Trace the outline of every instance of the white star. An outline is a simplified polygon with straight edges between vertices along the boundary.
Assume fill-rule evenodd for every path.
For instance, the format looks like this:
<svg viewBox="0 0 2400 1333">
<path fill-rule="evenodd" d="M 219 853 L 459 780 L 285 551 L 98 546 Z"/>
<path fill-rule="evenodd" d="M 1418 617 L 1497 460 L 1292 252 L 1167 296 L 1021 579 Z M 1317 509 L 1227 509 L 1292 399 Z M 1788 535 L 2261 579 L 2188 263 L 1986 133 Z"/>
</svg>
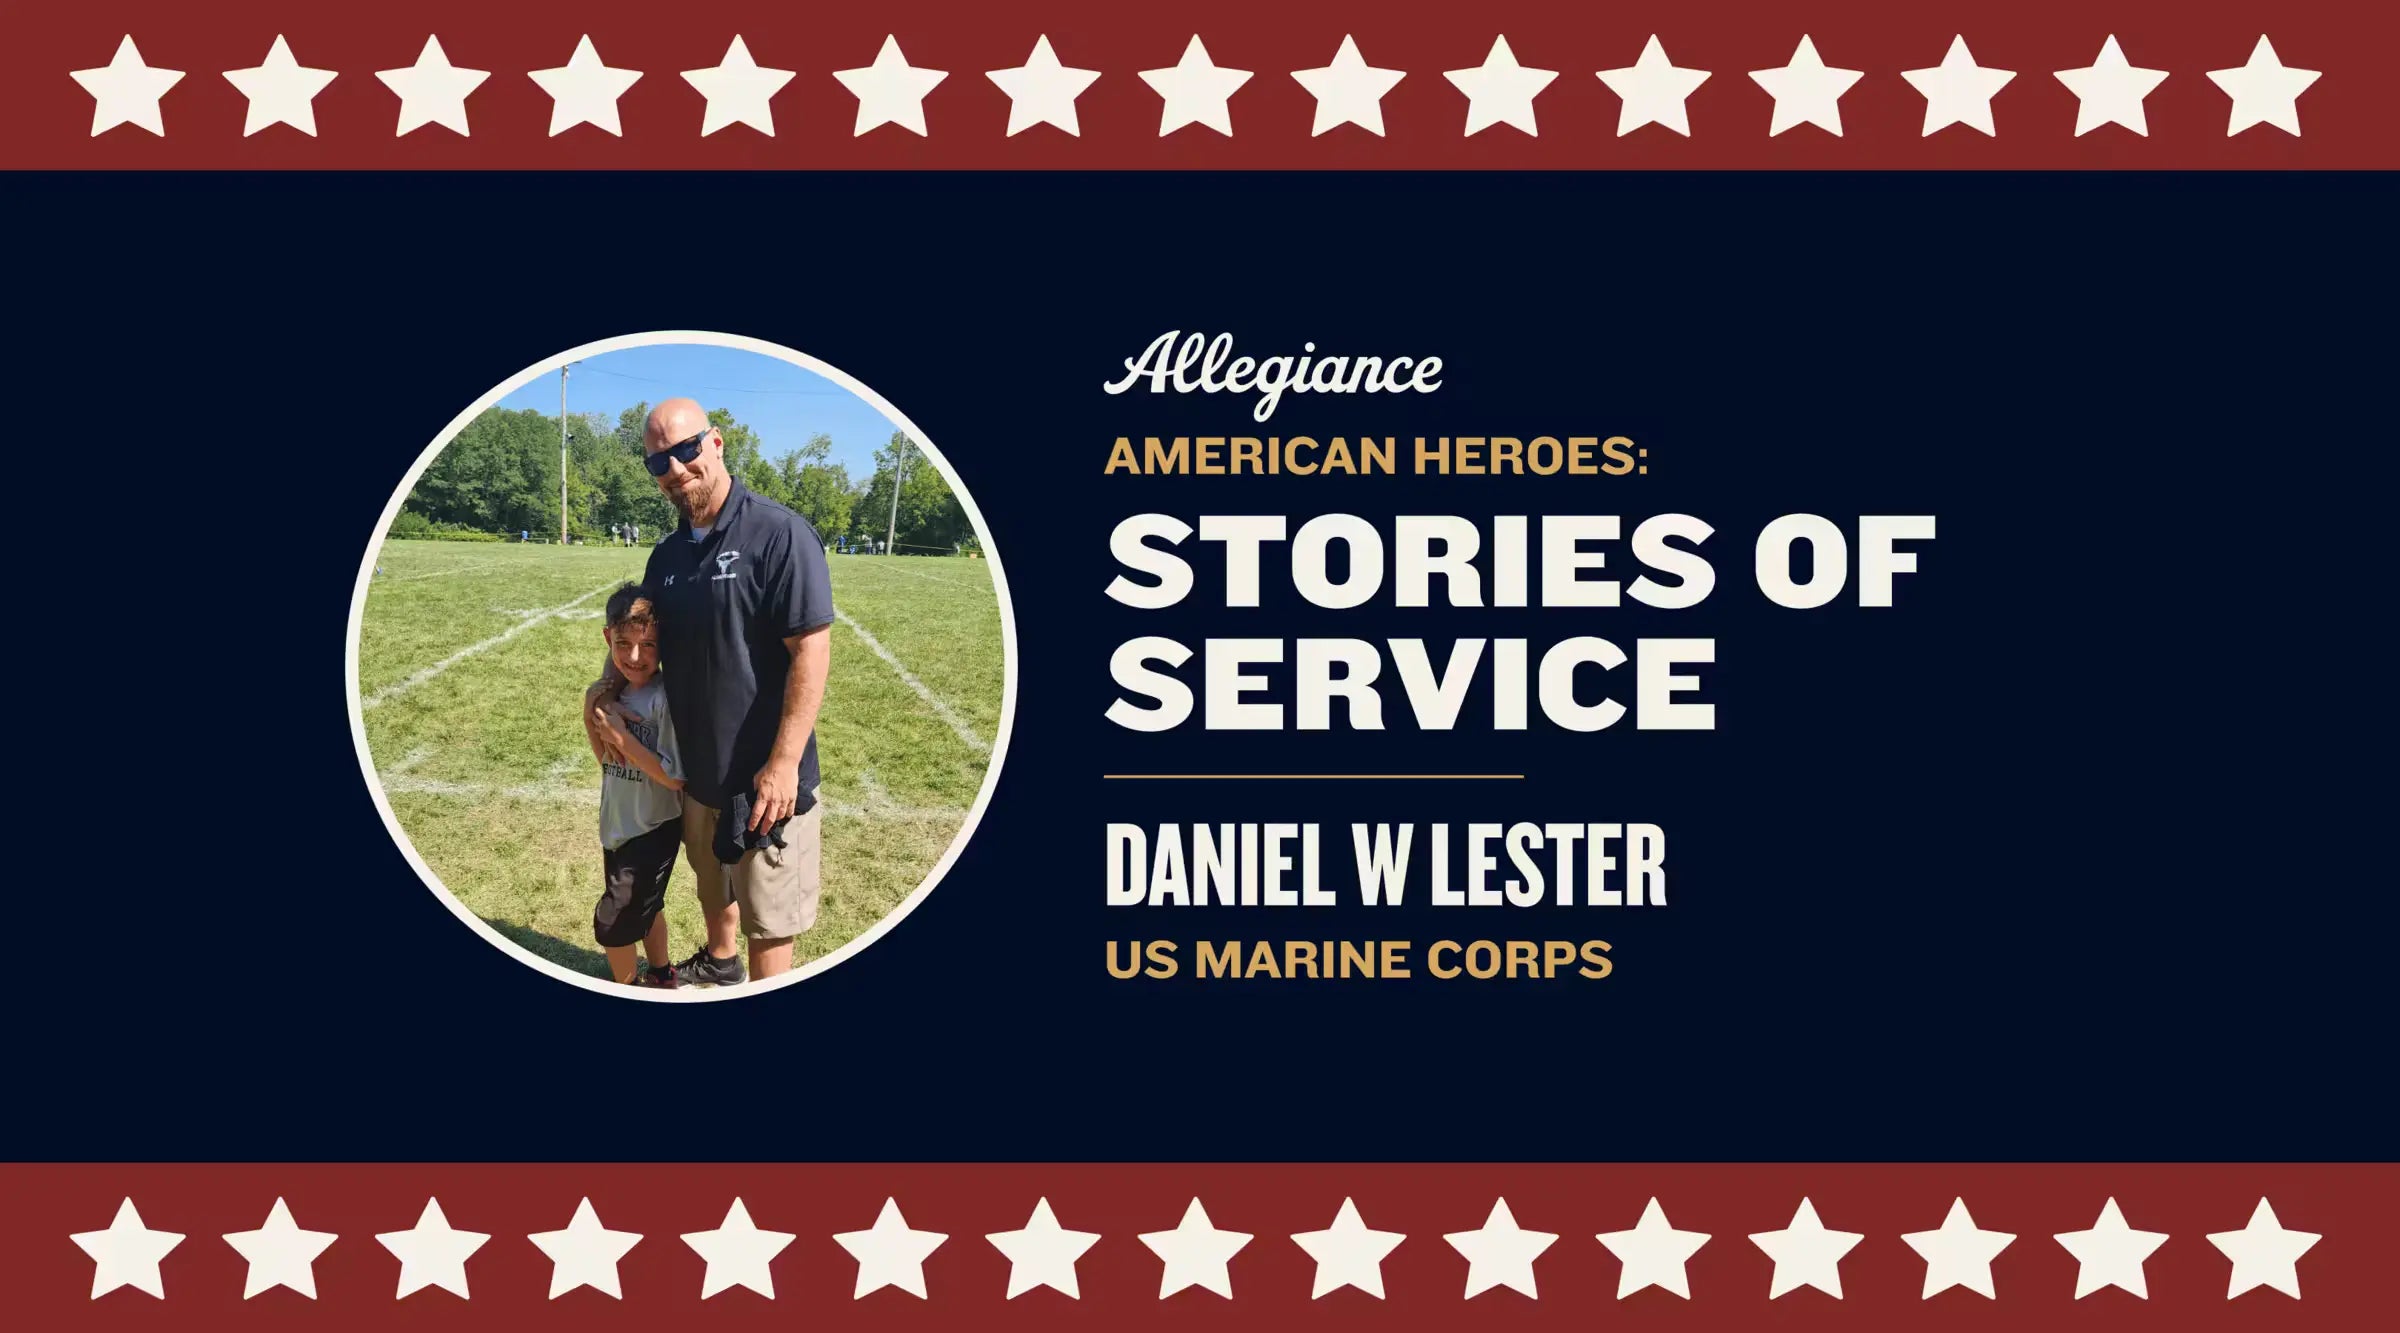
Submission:
<svg viewBox="0 0 2400 1333">
<path fill-rule="evenodd" d="M 2054 76 L 2078 96 L 2079 106 L 2075 134 L 2079 137 L 2093 129 L 2114 122 L 2147 137 L 2143 99 L 2167 78 L 2167 71 L 2130 67 L 2114 35 L 2109 35 L 2091 67 L 2057 71 Z"/>
<path fill-rule="evenodd" d="M 1140 71 L 1138 76 L 1163 98 L 1160 138 L 1188 124 L 1200 124 L 1229 137 L 1232 133 L 1228 100 L 1253 76 L 1251 71 L 1215 66 L 1199 36 L 1194 34 L 1176 66 Z"/>
<path fill-rule="evenodd" d="M 1229 1299 L 1232 1295 L 1228 1262 L 1252 1239 L 1252 1235 L 1215 1229 L 1199 1199 L 1193 1198 L 1175 1230 L 1139 1234 L 1140 1241 L 1164 1262 L 1159 1296 L 1162 1300 L 1187 1287 L 1197 1286 Z"/>
<path fill-rule="evenodd" d="M 616 1265 L 642 1238 L 641 1234 L 609 1230 L 602 1225 L 588 1198 L 582 1199 L 565 1230 L 531 1234 L 527 1238 L 554 1263 L 548 1298 L 553 1299 L 580 1286 L 589 1286 L 613 1298 L 622 1299 Z"/>
<path fill-rule="evenodd" d="M 1813 1286 L 1839 1300 L 1842 1296 L 1838 1262 L 1864 1238 L 1862 1234 L 1825 1229 L 1809 1199 L 1804 1197 L 1786 1229 L 1750 1234 L 1749 1239 L 1775 1262 L 1769 1295 L 1772 1300 L 1803 1286 Z"/>
<path fill-rule="evenodd" d="M 924 136 L 928 133 L 922 104 L 924 97 L 946 78 L 946 72 L 909 66 L 895 36 L 888 34 L 872 65 L 834 72 L 834 76 L 859 102 L 854 127 L 854 138 L 888 122 Z"/>
<path fill-rule="evenodd" d="M 1100 1234 L 1062 1229 L 1045 1197 L 1038 1200 L 1025 1226 L 1018 1230 L 986 1234 L 986 1240 L 1010 1260 L 1011 1268 L 1006 1298 L 1010 1300 L 1037 1287 L 1050 1286 L 1071 1298 L 1080 1299 L 1074 1264 L 1100 1238 Z"/>
<path fill-rule="evenodd" d="M 1656 34 L 1651 35 L 1633 66 L 1598 72 L 1599 79 L 1622 99 L 1617 134 L 1619 138 L 1646 124 L 1655 123 L 1687 137 L 1690 133 L 1684 102 L 1709 76 L 1709 72 L 1676 67 L 1668 59 Z"/>
<path fill-rule="evenodd" d="M 2014 78 L 2014 72 L 1977 66 L 1963 35 L 1956 35 L 1939 66 L 1903 71 L 1902 77 L 1926 99 L 1927 105 L 1921 137 L 1928 136 L 1951 124 L 1963 124 L 1992 136 L 1997 136 L 1989 101 Z"/>
<path fill-rule="evenodd" d="M 1405 77 L 1404 72 L 1370 66 L 1365 62 L 1352 36 L 1346 34 L 1332 61 L 1327 66 L 1292 72 L 1292 76 L 1316 99 L 1312 138 L 1346 123 L 1355 124 L 1378 136 L 1385 134 L 1379 100 Z"/>
<path fill-rule="evenodd" d="M 2245 66 L 2208 72 L 2207 77 L 2233 100 L 2228 138 L 2256 124 L 2267 123 L 2298 137 L 2301 133 L 2296 106 L 2297 97 L 2320 77 L 2320 72 L 2283 66 L 2267 37 L 2262 34 Z"/>
<path fill-rule="evenodd" d="M 1951 1286 L 1964 1286 L 1988 1298 L 1996 1299 L 1990 1267 L 1992 1260 L 2014 1240 L 2014 1234 L 1979 1230 L 1962 1199 L 1956 1199 L 1938 1230 L 1904 1234 L 1902 1239 L 1926 1261 L 1928 1267 L 1921 1297 L 1928 1299 Z"/>
<path fill-rule="evenodd" d="M 1478 67 L 1446 71 L 1444 77 L 1470 99 L 1464 134 L 1470 136 L 1496 123 L 1506 123 L 1531 136 L 1538 136 L 1532 102 L 1556 77 L 1556 71 L 1530 68 L 1520 65 L 1503 34 L 1497 37 L 1484 63 Z"/>
<path fill-rule="evenodd" d="M 1470 1299 L 1497 1286 L 1506 1286 L 1532 1298 L 1539 1298 L 1532 1269 L 1534 1261 L 1556 1241 L 1556 1234 L 1521 1230 L 1503 1197 L 1496 1201 L 1482 1229 L 1445 1234 L 1445 1240 L 1470 1263 L 1463 1299 Z"/>
<path fill-rule="evenodd" d="M 489 77 L 487 71 L 452 67 L 437 37 L 430 35 L 414 66 L 376 72 L 376 77 L 402 100 L 395 138 L 427 124 L 440 124 L 465 137 L 470 133 L 464 100 Z"/>
<path fill-rule="evenodd" d="M 548 133 L 552 138 L 575 125 L 588 123 L 612 135 L 622 137 L 616 101 L 643 76 L 639 71 L 611 68 L 602 62 L 589 35 L 582 35 L 566 66 L 529 72 L 529 77 L 554 100 Z"/>
<path fill-rule="evenodd" d="M 2234 1263 L 2226 1299 L 2231 1299 L 2257 1286 L 2269 1286 L 2296 1299 L 2302 1298 L 2296 1268 L 2298 1259 L 2319 1241 L 2319 1234 L 2284 1229 L 2268 1201 L 2263 1196 L 2243 1230 L 2207 1234 L 2210 1242 Z"/>
<path fill-rule="evenodd" d="M 1345 1286 L 1352 1286 L 1378 1299 L 1385 1298 L 1379 1263 L 1406 1238 L 1403 1233 L 1367 1229 L 1352 1199 L 1345 1197 L 1329 1229 L 1292 1234 L 1291 1239 L 1316 1262 L 1312 1300 Z"/>
<path fill-rule="evenodd" d="M 400 1299 L 429 1286 L 437 1286 L 465 1299 L 469 1293 L 464 1264 L 489 1238 L 487 1234 L 452 1229 L 437 1199 L 430 1197 L 413 1229 L 377 1234 L 377 1240 L 402 1263 L 395 1299 Z"/>
<path fill-rule="evenodd" d="M 131 1286 L 161 1300 L 165 1297 L 158 1263 L 182 1241 L 184 1235 L 147 1229 L 130 1198 L 123 1199 L 108 1229 L 72 1234 L 72 1241 L 96 1262 L 91 1298 L 95 1300 L 120 1286 Z"/>
<path fill-rule="evenodd" d="M 895 1286 L 922 1299 L 927 1297 L 922 1264 L 947 1238 L 946 1234 L 909 1229 L 895 1199 L 887 1198 L 870 1230 L 836 1234 L 834 1238 L 859 1264 L 853 1299 L 859 1299 L 883 1286 Z"/>
<path fill-rule="evenodd" d="M 1750 72 L 1750 77 L 1775 99 L 1769 137 L 1777 136 L 1798 125 L 1812 123 L 1838 137 L 1842 134 L 1837 100 L 1862 77 L 1862 71 L 1825 67 L 1810 37 L 1804 34 L 1785 67 Z"/>
<path fill-rule="evenodd" d="M 165 133 L 159 101 L 183 76 L 183 72 L 147 66 L 130 35 L 124 35 L 109 65 L 71 72 L 71 77 L 96 100 L 90 135 L 97 136 L 119 124 L 131 124 L 163 137 Z"/>
<path fill-rule="evenodd" d="M 297 1226 L 283 1198 L 278 1196 L 260 1229 L 224 1234 L 222 1238 L 246 1260 L 248 1266 L 243 1295 L 245 1301 L 276 1286 L 285 1286 L 312 1300 L 316 1297 L 312 1262 L 338 1238 L 335 1233 L 304 1230 Z"/>
<path fill-rule="evenodd" d="M 1676 1230 L 1670 1224 L 1656 1198 L 1650 1199 L 1633 1230 L 1599 1234 L 1596 1238 L 1620 1260 L 1622 1267 L 1616 1296 L 1621 1300 L 1647 1286 L 1658 1286 L 1688 1301 L 1690 1294 L 1684 1267 L 1686 1261 L 1711 1238 L 1708 1234 Z"/>
<path fill-rule="evenodd" d="M 1080 137 L 1074 102 L 1100 75 L 1099 71 L 1064 66 L 1057 57 L 1046 34 L 1039 36 L 1026 62 L 1018 67 L 988 71 L 986 76 L 1012 99 L 1006 135 L 1011 137 L 1038 124 L 1047 123 Z"/>
<path fill-rule="evenodd" d="M 278 34 L 261 65 L 222 74 L 249 100 L 243 131 L 245 138 L 277 123 L 287 124 L 314 138 L 313 98 L 337 77 L 335 71 L 299 66 L 284 36 Z"/>
<path fill-rule="evenodd" d="M 705 1300 L 733 1286 L 744 1286 L 772 1300 L 775 1296 L 770 1268 L 772 1260 L 795 1239 L 794 1234 L 756 1228 L 742 1200 L 736 1197 L 718 1229 L 682 1234 L 681 1239 L 707 1262 L 700 1299 Z"/>
<path fill-rule="evenodd" d="M 2076 1300 L 2105 1287 L 2115 1285 L 2145 1300 L 2147 1295 L 2143 1264 L 2166 1240 L 2168 1234 L 2131 1229 L 2126 1222 L 2114 1197 L 2108 1198 L 2092 1228 L 2082 1231 L 2055 1234 L 2054 1239 L 2078 1260 L 2079 1268 L 2075 1296 Z"/>
<path fill-rule="evenodd" d="M 775 134 L 770 101 L 794 76 L 794 71 L 760 67 L 754 61 L 742 36 L 736 33 L 718 66 L 681 72 L 684 79 L 707 100 L 701 136 L 706 137 L 731 124 L 745 124 L 770 138 Z"/>
</svg>

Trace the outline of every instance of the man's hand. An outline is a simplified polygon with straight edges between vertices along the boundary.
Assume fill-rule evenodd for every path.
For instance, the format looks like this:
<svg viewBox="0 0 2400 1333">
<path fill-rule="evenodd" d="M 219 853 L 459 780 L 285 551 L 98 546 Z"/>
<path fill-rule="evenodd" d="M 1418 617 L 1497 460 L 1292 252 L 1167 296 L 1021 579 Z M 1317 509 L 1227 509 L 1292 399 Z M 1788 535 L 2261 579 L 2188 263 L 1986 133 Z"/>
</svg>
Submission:
<svg viewBox="0 0 2400 1333">
<path fill-rule="evenodd" d="M 586 724 L 615 757 L 612 762 L 623 763 L 629 747 L 636 743 L 623 722 L 627 715 L 620 705 L 611 704 L 592 709 Z"/>
<path fill-rule="evenodd" d="M 798 775 L 822 700 L 829 663 L 829 633 L 824 625 L 786 638 L 783 643 L 791 657 L 775 742 L 768 761 L 753 778 L 756 799 L 750 829 L 756 833 L 793 814 L 797 809 Z"/>
<path fill-rule="evenodd" d="M 753 781 L 755 797 L 749 830 L 754 833 L 764 832 L 778 822 L 791 816 L 796 808 L 799 759 L 770 755 L 768 761 L 755 775 Z"/>
<path fill-rule="evenodd" d="M 603 701 L 612 700 L 623 682 L 613 672 L 587 687 L 582 708 L 584 725 L 593 754 L 597 762 L 623 764 L 625 760 L 620 742 L 611 740 L 602 729 L 597 716 L 598 710 Z"/>
</svg>

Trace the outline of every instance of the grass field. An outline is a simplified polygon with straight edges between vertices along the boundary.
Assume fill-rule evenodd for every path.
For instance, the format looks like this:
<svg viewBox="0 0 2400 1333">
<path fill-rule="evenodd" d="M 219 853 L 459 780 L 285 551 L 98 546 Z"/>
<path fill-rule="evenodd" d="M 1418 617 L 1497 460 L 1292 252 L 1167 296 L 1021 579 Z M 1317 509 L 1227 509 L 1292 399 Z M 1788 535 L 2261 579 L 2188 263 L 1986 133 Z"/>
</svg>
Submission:
<svg viewBox="0 0 2400 1333">
<path fill-rule="evenodd" d="M 604 662 L 601 604 L 619 581 L 639 578 L 647 551 L 621 547 L 388 541 L 361 618 L 357 681 L 369 751 L 393 811 L 426 864 L 467 908 L 522 947 L 574 971 L 608 975 L 589 925 L 602 874 L 597 828 L 599 774 L 576 716 L 582 691 Z M 984 777 L 1003 708 L 1004 652 L 999 609 L 988 563 L 967 558 L 834 556 L 831 564 L 836 612 L 826 699 L 818 725 L 824 820 L 823 896 L 817 926 L 797 942 L 800 961 L 826 955 L 873 925 L 918 886 L 954 838 Z M 689 868 L 679 862 L 667 902 L 676 959 L 701 942 Z"/>
</svg>

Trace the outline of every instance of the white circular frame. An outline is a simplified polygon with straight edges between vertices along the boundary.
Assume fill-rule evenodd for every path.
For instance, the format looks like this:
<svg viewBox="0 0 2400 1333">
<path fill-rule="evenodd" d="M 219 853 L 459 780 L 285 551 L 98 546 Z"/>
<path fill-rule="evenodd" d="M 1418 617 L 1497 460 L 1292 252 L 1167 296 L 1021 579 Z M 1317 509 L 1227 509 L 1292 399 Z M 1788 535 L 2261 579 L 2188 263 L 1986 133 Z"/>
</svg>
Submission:
<svg viewBox="0 0 2400 1333">
<path fill-rule="evenodd" d="M 438 900 L 488 944 L 544 975 L 602 994 L 648 1002 L 687 1003 L 737 999 L 778 990 L 828 970 L 864 950 L 911 913 L 943 879 L 980 824 L 1003 766 L 1013 728 L 1017 688 L 1017 639 L 1009 587 L 997 547 L 975 501 L 938 447 L 883 396 L 840 369 L 799 351 L 760 339 L 707 331 L 675 330 L 626 335 L 585 344 L 544 359 L 502 382 L 453 419 L 421 453 L 387 502 L 363 554 L 348 618 L 345 658 L 346 704 L 360 769 L 378 812 L 399 850 Z M 896 428 L 906 432 L 950 482 L 978 538 L 997 593 L 1003 639 L 1004 683 L 1000 722 L 984 778 L 961 827 L 923 881 L 894 909 L 843 946 L 779 977 L 727 987 L 664 990 L 622 984 L 571 971 L 509 940 L 458 900 L 427 865 L 397 819 L 378 778 L 365 735 L 358 674 L 361 626 L 376 559 L 390 526 L 423 472 L 475 417 L 521 387 L 555 370 L 560 364 L 627 349 L 660 345 L 705 345 L 746 351 L 779 359 L 825 377 L 875 408 Z"/>
</svg>

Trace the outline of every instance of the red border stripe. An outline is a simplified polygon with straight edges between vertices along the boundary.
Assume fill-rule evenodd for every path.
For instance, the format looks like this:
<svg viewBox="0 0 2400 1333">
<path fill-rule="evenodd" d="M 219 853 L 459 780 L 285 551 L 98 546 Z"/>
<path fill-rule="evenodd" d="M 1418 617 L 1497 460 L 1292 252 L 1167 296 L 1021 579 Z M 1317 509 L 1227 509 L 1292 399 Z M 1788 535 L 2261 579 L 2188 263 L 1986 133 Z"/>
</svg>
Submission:
<svg viewBox="0 0 2400 1333">
<path fill-rule="evenodd" d="M 1496 0 L 1451 7 L 1251 0 L 1131 6 L 1104 0 L 798 7 L 779 0 L 436 1 L 384 7 L 269 3 L 145 3 L 10 6 L 0 20 L 10 77 L 0 80 L 0 167 L 20 169 L 1529 169 L 2387 169 L 2400 165 L 2400 6 L 2340 0 L 2014 0 L 1928 6 L 1913 0 L 1720 0 L 1561 6 L 1542 0 Z M 911 64 L 949 72 L 924 103 L 929 137 L 888 126 L 854 137 L 855 101 L 831 72 L 869 64 L 887 34 L 897 35 Z M 432 125 L 395 137 L 399 101 L 374 72 L 412 65 L 428 34 L 439 35 L 452 63 L 492 72 L 469 101 L 470 137 Z M 1193 126 L 1159 137 L 1161 101 L 1137 73 L 1173 64 L 1196 32 L 1218 64 L 1254 72 L 1230 103 L 1234 137 Z M 1618 101 L 1594 72 L 1631 64 L 1654 33 L 1676 65 L 1712 72 L 1689 100 L 1690 138 L 1651 125 L 1617 137 Z M 1924 101 L 1900 71 L 1935 65 L 1959 33 L 1982 65 L 2017 72 L 1993 103 L 1997 138 L 1957 126 L 1923 136 Z M 1539 138 L 1502 125 L 1464 136 L 1467 101 L 1442 72 L 1478 65 L 1501 33 L 1524 64 L 1560 72 L 1536 102 Z M 1772 101 L 1747 72 L 1784 65 L 1805 32 L 1829 64 L 1865 74 L 1841 100 L 1842 138 L 1805 125 L 1770 138 Z M 608 65 L 644 72 L 619 103 L 622 138 L 585 125 L 549 136 L 550 99 L 526 73 L 563 64 L 585 33 Z M 737 33 L 760 64 L 797 73 L 774 100 L 775 137 L 738 125 L 701 137 L 703 99 L 680 72 L 717 65 Z M 69 72 L 104 65 L 129 33 L 149 64 L 186 75 L 161 101 L 165 138 L 126 125 L 91 136 L 92 101 Z M 2230 101 L 2205 74 L 2243 64 L 2263 33 L 2286 64 L 2323 73 L 2299 101 L 2301 137 L 2264 125 L 2228 137 Z M 1315 101 L 1290 72 L 1326 64 L 1349 33 L 1371 64 L 1407 72 L 1383 102 L 1384 137 L 1349 125 L 1312 136 Z M 1008 137 L 1009 100 L 985 72 L 1019 65 L 1045 33 L 1065 64 L 1102 72 L 1077 102 L 1079 137 L 1042 124 Z M 2112 33 L 2133 64 L 2169 72 L 2146 102 L 2147 137 L 2112 124 L 2075 136 L 2076 98 L 2053 74 L 2089 64 Z M 247 102 L 222 73 L 257 65 L 280 34 L 302 64 L 339 74 L 314 101 L 315 138 L 280 124 L 243 136 Z"/>
<path fill-rule="evenodd" d="M 2388 1165 L 2103 1164 L 1435 1165 L 659 1165 L 148 1165 L 1 1166 L 0 1254 L 18 1323 L 29 1328 L 347 1329 L 516 1328 L 545 1315 L 587 1330 L 656 1328 L 660 1319 L 796 1319 L 813 1329 L 1273 1328 L 1323 1322 L 1388 1329 L 1865 1330 L 2255 1330 L 2287 1333 L 2391 1326 L 2400 1170 Z M 679 1236 L 716 1228 L 738 1194 L 759 1227 L 797 1235 L 774 1263 L 775 1302 L 738 1287 L 701 1303 L 702 1261 Z M 1924 1263 L 1899 1237 L 1938 1226 L 1954 1198 L 1965 1198 L 1978 1227 L 2017 1234 L 1993 1265 L 1996 1300 L 1955 1289 L 1923 1299 Z M 1137 1236 L 1172 1228 L 1195 1196 L 1218 1227 L 1255 1236 L 1231 1262 L 1232 1300 L 1193 1290 L 1160 1300 L 1161 1265 Z M 1465 1301 L 1466 1262 L 1442 1236 L 1481 1227 L 1496 1198 L 1505 1196 L 1520 1226 L 1560 1236 L 1535 1265 L 1539 1301 L 1502 1288 Z M 1772 1263 L 1746 1236 L 1784 1227 L 1805 1195 L 1828 1227 L 1865 1235 L 1841 1265 L 1843 1300 L 1807 1288 L 1768 1300 Z M 398 1263 L 374 1235 L 411 1228 L 431 1195 L 455 1227 L 492 1236 L 468 1265 L 469 1301 L 432 1288 L 396 1301 Z M 911 1227 L 949 1235 L 924 1265 L 927 1300 L 887 1288 L 853 1300 L 856 1264 L 831 1236 L 869 1227 L 887 1197 L 898 1201 Z M 127 1196 L 149 1227 L 187 1237 L 163 1262 L 164 1301 L 126 1288 L 92 1299 L 93 1266 L 68 1237 L 104 1227 Z M 1007 1300 L 1008 1263 L 983 1236 L 1020 1227 L 1043 1197 L 1065 1227 L 1102 1236 L 1078 1264 L 1079 1301 L 1044 1288 Z M 549 1299 L 550 1263 L 525 1236 L 561 1228 L 587 1196 L 606 1226 L 645 1237 L 619 1265 L 622 1300 L 583 1288 Z M 221 1234 L 257 1228 L 280 1197 L 301 1227 L 340 1236 L 315 1264 L 316 1300 L 279 1288 L 242 1300 L 246 1266 Z M 1312 1300 L 1313 1262 L 1288 1237 L 1327 1226 L 1348 1197 L 1370 1227 L 1408 1236 L 1383 1262 L 1384 1300 L 1346 1288 Z M 1712 1235 L 1688 1263 L 1689 1301 L 1653 1288 L 1617 1299 L 1619 1265 L 1594 1236 L 1631 1227 L 1653 1196 L 1676 1228 Z M 2298 1263 L 2301 1300 L 2263 1287 L 2228 1300 L 2229 1262 L 2205 1236 L 2242 1228 L 2263 1196 L 2286 1227 L 2323 1236 Z M 2088 1228 L 2111 1197 L 2133 1227 L 2170 1236 L 2146 1264 L 2147 1300 L 2110 1287 L 2076 1300 L 2077 1262 L 2051 1237 Z"/>
</svg>

